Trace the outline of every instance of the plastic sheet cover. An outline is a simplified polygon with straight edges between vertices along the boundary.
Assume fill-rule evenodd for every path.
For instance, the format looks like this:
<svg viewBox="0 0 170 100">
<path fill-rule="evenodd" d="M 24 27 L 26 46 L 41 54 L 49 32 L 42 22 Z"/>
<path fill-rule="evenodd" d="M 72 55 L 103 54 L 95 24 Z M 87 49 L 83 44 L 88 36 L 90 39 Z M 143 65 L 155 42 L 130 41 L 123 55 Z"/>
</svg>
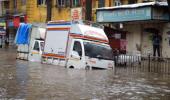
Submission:
<svg viewBox="0 0 170 100">
<path fill-rule="evenodd" d="M 15 39 L 15 44 L 29 44 L 30 34 L 31 33 L 30 30 L 32 26 L 31 24 L 27 24 L 24 23 L 20 24 L 20 25 L 17 31 L 17 33 Z"/>
</svg>

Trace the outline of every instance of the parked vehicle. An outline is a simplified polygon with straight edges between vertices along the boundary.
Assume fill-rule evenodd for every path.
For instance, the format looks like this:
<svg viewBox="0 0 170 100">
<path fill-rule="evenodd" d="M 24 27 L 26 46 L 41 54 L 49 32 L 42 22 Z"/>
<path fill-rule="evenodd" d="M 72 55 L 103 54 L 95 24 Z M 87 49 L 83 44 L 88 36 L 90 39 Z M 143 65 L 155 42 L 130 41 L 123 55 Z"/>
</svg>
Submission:
<svg viewBox="0 0 170 100">
<path fill-rule="evenodd" d="M 69 21 L 67 22 L 61 21 L 59 22 L 49 22 L 47 25 L 47 31 L 45 40 L 44 51 L 42 57 L 43 63 L 45 63 L 57 65 L 64 66 L 68 68 L 87 69 L 96 68 L 108 69 L 109 68 L 114 68 L 114 64 L 111 47 L 108 44 L 108 39 L 104 32 L 102 28 L 95 27 L 88 25 L 83 24 L 85 23 L 79 22 L 75 22 Z"/>
<path fill-rule="evenodd" d="M 17 49 L 17 58 L 20 59 L 32 61 L 37 62 L 41 62 L 41 58 L 43 50 L 44 45 L 44 41 L 46 29 L 46 24 L 42 23 L 36 23 L 32 24 L 21 24 L 19 28 L 16 36 L 15 43 L 16 43 L 18 48 Z"/>
</svg>

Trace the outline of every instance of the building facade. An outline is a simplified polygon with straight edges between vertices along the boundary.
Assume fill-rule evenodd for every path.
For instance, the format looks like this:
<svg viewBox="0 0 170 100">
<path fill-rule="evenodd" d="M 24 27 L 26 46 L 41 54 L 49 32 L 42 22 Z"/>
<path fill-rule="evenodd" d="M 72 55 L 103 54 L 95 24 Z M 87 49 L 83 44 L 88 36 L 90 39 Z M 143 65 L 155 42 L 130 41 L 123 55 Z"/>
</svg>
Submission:
<svg viewBox="0 0 170 100">
<path fill-rule="evenodd" d="M 19 26 L 20 22 L 24 22 L 28 21 L 25 19 L 27 19 L 26 12 L 26 0 L 2 0 L 0 1 L 1 7 L 1 15 L 0 13 L 1 19 L 1 23 L 3 20 L 5 24 L 3 25 L 5 25 L 4 30 L 5 28 L 5 33 L 2 40 L 4 44 L 3 45 L 3 46 L 8 45 L 13 45 L 14 38 L 16 33 L 16 31 Z"/>
<path fill-rule="evenodd" d="M 76 19 L 85 19 L 84 15 L 85 13 L 85 0 L 52 0 L 52 12 L 51 16 L 52 16 L 51 20 L 70 20 L 74 17 Z M 27 5 L 26 9 L 27 9 L 28 22 L 46 22 L 47 12 L 47 2 L 49 1 L 43 0 L 27 0 Z"/>
<path fill-rule="evenodd" d="M 113 45 L 121 45 L 126 46 L 122 48 L 126 50 L 126 53 L 134 53 L 139 52 L 143 54 L 144 55 L 153 54 L 152 37 L 154 33 L 152 30 L 158 30 L 160 35 L 162 36 L 161 51 L 161 56 L 166 57 L 170 57 L 169 53 L 170 49 L 169 34 L 169 16 L 166 2 L 148 2 L 148 4 L 145 0 L 144 3 L 131 4 L 118 6 L 119 7 L 107 7 L 99 9 L 97 9 L 97 19 L 96 21 L 112 29 L 113 30 L 106 30 L 109 35 L 110 38 L 114 40 L 109 42 Z M 118 41 L 116 40 L 119 40 L 117 44 L 113 44 Z M 124 44 L 121 40 L 125 40 Z M 116 48 L 120 49 L 121 48 L 115 47 Z"/>
<path fill-rule="evenodd" d="M 46 22 L 47 18 L 47 4 L 48 0 L 1 0 L 0 4 L 2 5 L 2 9 L 0 13 L 4 19 L 6 23 L 6 40 L 8 45 L 8 41 L 11 46 L 13 42 L 15 37 L 16 31 L 19 26 L 19 24 L 23 22 L 28 23 L 33 23 L 38 22 L 38 23 L 42 22 Z M 86 8 L 86 1 L 89 1 L 87 0 L 52 0 L 52 6 L 51 4 L 52 11 L 51 16 L 51 20 L 73 20 L 85 20 L 85 13 L 91 10 L 87 9 Z"/>
<path fill-rule="evenodd" d="M 161 1 L 167 1 L 165 0 L 92 0 L 92 20 L 95 21 L 96 21 L 96 10 L 97 8 L 106 7 L 110 7 L 124 5 L 130 4 L 141 3 L 146 2 Z"/>
</svg>

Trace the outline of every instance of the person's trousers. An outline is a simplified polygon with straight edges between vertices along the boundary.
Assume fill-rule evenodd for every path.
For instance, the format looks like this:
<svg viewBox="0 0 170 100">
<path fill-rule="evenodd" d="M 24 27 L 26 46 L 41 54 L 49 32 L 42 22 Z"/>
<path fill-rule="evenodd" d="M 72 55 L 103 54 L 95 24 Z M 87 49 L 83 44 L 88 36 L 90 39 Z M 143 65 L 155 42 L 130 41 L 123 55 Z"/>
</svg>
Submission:
<svg viewBox="0 0 170 100">
<path fill-rule="evenodd" d="M 156 51 L 159 58 L 160 56 L 160 46 L 158 45 L 153 45 L 153 55 L 155 58 L 156 55 Z"/>
</svg>

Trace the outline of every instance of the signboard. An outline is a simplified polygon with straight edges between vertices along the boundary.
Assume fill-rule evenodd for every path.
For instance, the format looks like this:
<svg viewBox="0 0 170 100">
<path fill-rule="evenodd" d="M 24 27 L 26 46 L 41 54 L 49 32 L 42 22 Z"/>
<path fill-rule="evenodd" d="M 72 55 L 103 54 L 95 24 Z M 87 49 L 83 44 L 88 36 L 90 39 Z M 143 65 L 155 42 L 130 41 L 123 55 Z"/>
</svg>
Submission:
<svg viewBox="0 0 170 100">
<path fill-rule="evenodd" d="M 0 34 L 1 36 L 6 34 L 6 25 L 5 21 L 1 21 L 0 24 Z"/>
<path fill-rule="evenodd" d="M 5 31 L 4 27 L 0 27 L 0 36 L 7 34 L 6 33 L 6 29 Z"/>
<path fill-rule="evenodd" d="M 170 20 L 169 17 L 168 11 L 167 9 L 162 7 L 163 8 L 159 7 L 154 7 L 150 6 L 152 7 L 146 7 L 134 8 L 118 9 L 107 9 L 97 10 L 97 22 L 119 22 L 134 21 L 138 21 L 142 20 L 140 21 L 149 20 L 163 20 L 167 21 Z"/>
<path fill-rule="evenodd" d="M 14 27 L 19 27 L 20 23 L 20 16 L 17 16 L 13 18 L 13 21 Z"/>
<path fill-rule="evenodd" d="M 14 25 L 13 20 L 7 20 L 7 27 L 13 27 Z"/>
<path fill-rule="evenodd" d="M 153 19 L 164 20 L 169 20 L 169 16 L 168 11 L 167 9 L 159 8 L 160 9 L 156 8 L 153 8 L 153 13 L 152 14 L 153 18 L 152 16 Z"/>
<path fill-rule="evenodd" d="M 82 8 L 72 8 L 71 11 L 71 16 L 72 20 L 82 20 Z"/>
<path fill-rule="evenodd" d="M 142 20 L 146 20 L 151 19 L 151 7 L 142 7 L 144 8 L 139 8 L 123 9 L 117 9 L 109 10 L 111 9 L 107 10 L 98 10 L 97 13 L 97 22 L 116 22 L 131 21 Z"/>
</svg>

